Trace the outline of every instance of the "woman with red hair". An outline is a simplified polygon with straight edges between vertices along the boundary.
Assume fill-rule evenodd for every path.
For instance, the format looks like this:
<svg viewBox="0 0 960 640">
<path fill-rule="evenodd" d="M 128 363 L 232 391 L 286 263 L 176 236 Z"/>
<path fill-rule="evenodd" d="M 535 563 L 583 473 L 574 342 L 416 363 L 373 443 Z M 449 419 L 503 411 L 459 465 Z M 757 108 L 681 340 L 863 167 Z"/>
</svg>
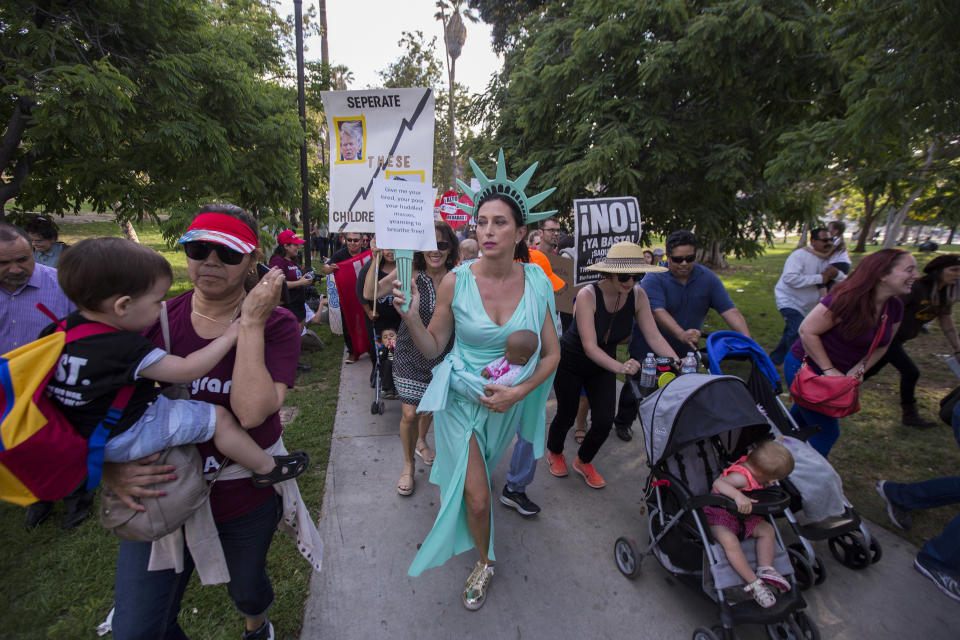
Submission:
<svg viewBox="0 0 960 640">
<path fill-rule="evenodd" d="M 883 358 L 893 336 L 897 334 L 903 315 L 903 303 L 898 296 L 908 294 L 918 277 L 915 258 L 907 252 L 897 249 L 885 249 L 866 257 L 849 277 L 833 289 L 808 315 L 799 327 L 799 338 L 793 345 L 784 362 L 784 374 L 789 387 L 804 358 L 817 374 L 831 376 L 849 376 L 860 375 Z M 810 444 L 826 457 L 839 435 L 839 419 L 800 406 L 795 403 L 790 411 L 799 426 L 820 425 L 821 431 L 809 439 Z M 881 327 L 883 332 L 875 349 L 870 353 L 871 344 Z"/>
</svg>

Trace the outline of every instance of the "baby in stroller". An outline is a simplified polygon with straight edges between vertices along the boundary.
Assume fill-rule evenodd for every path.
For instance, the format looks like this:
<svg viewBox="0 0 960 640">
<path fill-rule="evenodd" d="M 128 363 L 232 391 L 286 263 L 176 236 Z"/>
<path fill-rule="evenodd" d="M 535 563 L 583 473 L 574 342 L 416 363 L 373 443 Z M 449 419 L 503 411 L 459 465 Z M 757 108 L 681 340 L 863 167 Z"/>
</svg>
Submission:
<svg viewBox="0 0 960 640">
<path fill-rule="evenodd" d="M 729 467 L 713 482 L 713 492 L 734 499 L 741 517 L 736 516 L 721 508 L 705 506 L 704 511 L 713 536 L 722 546 L 730 564 L 747 584 L 744 588 L 762 608 L 770 608 L 776 603 L 776 598 L 767 585 L 771 585 L 783 591 L 791 590 L 790 584 L 773 566 L 776 536 L 773 526 L 759 515 L 750 515 L 755 501 L 742 492 L 764 488 L 790 474 L 794 466 L 792 455 L 784 446 L 774 441 L 766 440 Z M 756 573 L 752 570 L 741 547 L 740 541 L 751 537 L 756 538 L 757 566 Z"/>
<path fill-rule="evenodd" d="M 397 330 L 392 327 L 385 327 L 379 333 L 379 338 L 376 342 L 377 359 L 375 364 L 380 392 L 378 396 L 390 399 L 396 398 L 397 394 L 395 389 L 392 369 L 397 336 Z"/>
<path fill-rule="evenodd" d="M 392 359 L 396 344 L 397 336 L 397 331 L 393 328 L 385 328 L 380 334 L 380 344 L 388 350 L 389 358 Z"/>
</svg>

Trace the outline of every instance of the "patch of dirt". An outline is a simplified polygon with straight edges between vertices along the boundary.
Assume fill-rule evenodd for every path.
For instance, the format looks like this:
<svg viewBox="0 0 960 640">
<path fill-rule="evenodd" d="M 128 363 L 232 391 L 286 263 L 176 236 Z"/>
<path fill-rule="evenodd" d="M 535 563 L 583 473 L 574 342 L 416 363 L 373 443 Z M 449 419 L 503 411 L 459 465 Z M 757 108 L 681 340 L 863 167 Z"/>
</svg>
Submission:
<svg viewBox="0 0 960 640">
<path fill-rule="evenodd" d="M 279 417 L 282 425 L 285 426 L 289 425 L 299 413 L 300 409 L 298 407 L 290 406 L 282 406 L 279 411 Z"/>
</svg>

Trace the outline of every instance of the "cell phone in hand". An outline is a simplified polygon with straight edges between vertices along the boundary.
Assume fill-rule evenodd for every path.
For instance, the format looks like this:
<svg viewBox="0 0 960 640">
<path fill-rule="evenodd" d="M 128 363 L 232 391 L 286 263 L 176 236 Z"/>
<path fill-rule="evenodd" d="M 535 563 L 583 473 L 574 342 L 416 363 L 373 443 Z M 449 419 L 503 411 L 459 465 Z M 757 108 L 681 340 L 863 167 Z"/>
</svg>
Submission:
<svg viewBox="0 0 960 640">
<path fill-rule="evenodd" d="M 284 305 L 289 304 L 290 300 L 288 287 L 285 278 L 282 284 L 281 299 L 281 304 Z M 258 262 L 257 269 L 258 274 L 261 279 L 271 270 L 268 266 Z"/>
</svg>

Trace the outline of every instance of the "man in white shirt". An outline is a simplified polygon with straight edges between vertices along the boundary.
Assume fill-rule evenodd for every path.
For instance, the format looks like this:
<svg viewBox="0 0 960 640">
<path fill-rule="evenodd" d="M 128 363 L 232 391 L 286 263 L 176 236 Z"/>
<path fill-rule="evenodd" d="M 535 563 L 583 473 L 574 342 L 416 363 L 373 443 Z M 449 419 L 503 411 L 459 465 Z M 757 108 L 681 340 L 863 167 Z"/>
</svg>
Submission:
<svg viewBox="0 0 960 640">
<path fill-rule="evenodd" d="M 798 337 L 798 328 L 804 318 L 816 305 L 820 300 L 820 287 L 824 287 L 830 280 L 842 281 L 847 276 L 829 263 L 828 255 L 832 246 L 832 239 L 826 228 L 816 228 L 811 231 L 811 245 L 796 250 L 787 258 L 781 275 L 775 287 L 775 298 L 778 309 L 785 320 L 785 326 L 779 343 L 770 354 L 771 360 L 778 365 L 782 364 L 787 353 Z"/>
</svg>

